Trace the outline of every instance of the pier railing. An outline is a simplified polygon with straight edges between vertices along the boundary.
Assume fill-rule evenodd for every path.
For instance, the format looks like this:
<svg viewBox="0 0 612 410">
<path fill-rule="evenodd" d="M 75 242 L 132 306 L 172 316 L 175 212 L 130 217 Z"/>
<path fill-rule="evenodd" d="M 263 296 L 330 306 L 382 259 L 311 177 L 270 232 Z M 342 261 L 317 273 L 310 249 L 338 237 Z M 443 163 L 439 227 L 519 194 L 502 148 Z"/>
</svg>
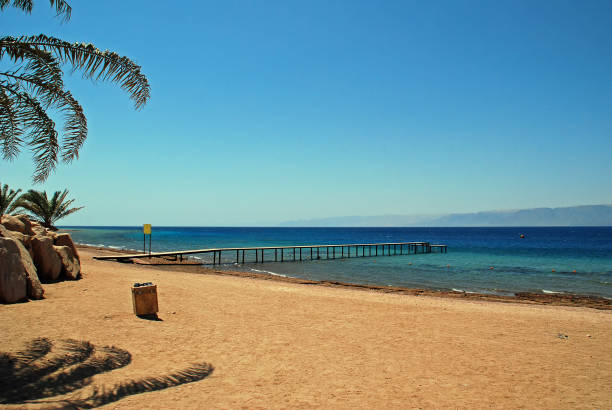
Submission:
<svg viewBox="0 0 612 410">
<path fill-rule="evenodd" d="M 212 264 L 231 263 L 254 263 L 299 261 L 346 258 L 384 256 L 403 255 L 429 253 L 436 251 L 440 253 L 447 253 L 447 245 L 437 245 L 426 242 L 398 242 L 396 243 L 342 244 L 312 245 L 249 247 L 214 248 L 203 249 L 133 254 L 120 254 L 100 256 L 95 256 L 94 259 L 103 260 L 116 260 L 121 261 L 139 258 L 162 257 L 171 257 L 182 260 L 184 256 L 198 254 L 212 254 Z M 225 253 L 225 259 L 222 263 L 222 254 Z M 235 260 L 233 256 L 235 251 Z"/>
</svg>

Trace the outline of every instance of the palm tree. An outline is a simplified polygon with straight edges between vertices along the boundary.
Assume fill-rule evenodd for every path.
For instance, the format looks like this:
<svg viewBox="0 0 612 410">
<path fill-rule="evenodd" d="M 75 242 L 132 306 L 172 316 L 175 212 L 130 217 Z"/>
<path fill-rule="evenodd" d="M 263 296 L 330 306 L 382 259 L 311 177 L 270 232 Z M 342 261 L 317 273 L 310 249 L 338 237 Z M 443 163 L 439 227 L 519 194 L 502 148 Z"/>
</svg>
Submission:
<svg viewBox="0 0 612 410">
<path fill-rule="evenodd" d="M 10 161 L 17 157 L 25 144 L 32 150 L 36 169 L 33 176 L 34 182 L 44 182 L 57 165 L 59 154 L 63 162 L 69 163 L 76 158 L 87 136 L 87 121 L 81 105 L 64 86 L 61 64 L 70 64 L 73 70 L 82 72 L 83 77 L 114 82 L 129 94 L 137 109 L 141 109 L 150 97 L 150 89 L 147 78 L 140 71 L 140 67 L 129 59 L 109 51 L 101 51 L 91 44 L 71 43 L 42 34 L 37 36 L 0 37 L 0 62 L 6 58 L 12 70 L 0 71 L 0 145 L 3 159 Z M 34 0 L 0 0 L 0 11 L 11 5 L 30 14 Z M 51 5 L 66 20 L 70 20 L 71 6 L 65 0 L 49 0 Z M 47 110 L 59 113 L 64 119 L 63 136 L 59 139 L 55 123 Z"/>
<path fill-rule="evenodd" d="M 66 189 L 62 192 L 56 191 L 53 195 L 50 201 L 45 191 L 30 190 L 22 195 L 17 202 L 17 206 L 26 210 L 30 213 L 33 218 L 43 226 L 50 229 L 56 230 L 54 223 L 59 220 L 83 208 L 84 207 L 68 208 L 74 201 L 74 199 L 66 200 L 69 191 Z"/>
<path fill-rule="evenodd" d="M 16 191 L 10 189 L 9 191 L 9 186 L 5 183 L 3 187 L 0 183 L 0 218 L 3 214 L 7 214 L 12 212 L 16 209 L 17 205 L 15 198 L 21 191 L 21 188 Z"/>
</svg>

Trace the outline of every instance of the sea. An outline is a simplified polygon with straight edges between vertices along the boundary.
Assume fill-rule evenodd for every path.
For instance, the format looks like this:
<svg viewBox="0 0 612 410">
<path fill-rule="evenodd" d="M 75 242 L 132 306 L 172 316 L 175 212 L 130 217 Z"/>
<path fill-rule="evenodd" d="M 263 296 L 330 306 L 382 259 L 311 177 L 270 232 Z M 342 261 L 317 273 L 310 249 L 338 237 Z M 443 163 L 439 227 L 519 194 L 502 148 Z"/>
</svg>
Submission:
<svg viewBox="0 0 612 410">
<path fill-rule="evenodd" d="M 263 263 L 236 263 L 236 252 L 223 253 L 221 269 L 246 271 L 321 281 L 325 280 L 349 283 L 505 295 L 511 296 L 518 292 L 526 292 L 596 296 L 612 299 L 612 227 L 554 227 L 394 228 L 304 228 L 254 227 L 157 227 L 153 226 L 151 238 L 152 252 L 228 247 L 242 247 L 382 243 L 422 241 L 447 245 L 447 253 L 413 254 L 407 255 L 327 259 L 325 247 L 320 250 L 320 259 L 297 262 L 271 262 L 274 258 L 274 251 L 266 251 Z M 86 245 L 140 251 L 149 247 L 148 239 L 143 244 L 143 227 L 111 227 L 69 226 L 64 228 L 70 231 L 75 242 Z M 196 254 L 195 257 L 205 265 L 212 262 L 212 255 Z M 285 251 L 285 261 L 293 257 L 292 251 Z M 246 258 L 254 261 L 253 252 Z M 304 257 L 310 256 L 310 251 L 305 251 Z"/>
</svg>

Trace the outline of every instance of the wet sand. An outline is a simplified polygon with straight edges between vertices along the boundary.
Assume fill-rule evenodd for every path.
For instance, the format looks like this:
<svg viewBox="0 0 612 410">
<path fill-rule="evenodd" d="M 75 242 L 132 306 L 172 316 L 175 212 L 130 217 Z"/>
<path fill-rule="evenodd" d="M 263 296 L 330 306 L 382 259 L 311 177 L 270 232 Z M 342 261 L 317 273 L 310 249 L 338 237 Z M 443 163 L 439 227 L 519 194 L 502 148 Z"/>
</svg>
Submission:
<svg viewBox="0 0 612 410">
<path fill-rule="evenodd" d="M 61 355 L 65 339 L 88 340 L 102 356 L 107 353 L 102 347 L 112 345 L 129 352 L 130 362 L 104 373 L 99 367 L 77 388 L 61 389 L 62 377 L 47 385 L 50 394 L 29 406 L 57 406 L 72 402 L 92 403 L 91 397 L 104 397 L 108 408 L 262 408 L 317 407 L 350 408 L 612 408 L 612 311 L 581 306 L 554 306 L 527 299 L 522 302 L 420 292 L 412 295 L 408 290 L 366 289 L 343 284 L 269 280 L 263 277 L 222 273 L 194 274 L 191 266 L 151 266 L 92 260 L 93 255 L 108 252 L 81 248 L 83 279 L 44 285 L 47 299 L 0 307 L 0 340 L 3 352 L 17 352 L 33 339 L 43 337 L 56 344 L 51 354 Z M 132 313 L 131 283 L 151 281 L 158 285 L 159 321 L 138 318 Z M 198 381 L 181 384 L 190 371 L 179 373 L 193 364 L 210 365 L 210 371 Z M 65 372 L 73 368 L 66 363 Z"/>
</svg>

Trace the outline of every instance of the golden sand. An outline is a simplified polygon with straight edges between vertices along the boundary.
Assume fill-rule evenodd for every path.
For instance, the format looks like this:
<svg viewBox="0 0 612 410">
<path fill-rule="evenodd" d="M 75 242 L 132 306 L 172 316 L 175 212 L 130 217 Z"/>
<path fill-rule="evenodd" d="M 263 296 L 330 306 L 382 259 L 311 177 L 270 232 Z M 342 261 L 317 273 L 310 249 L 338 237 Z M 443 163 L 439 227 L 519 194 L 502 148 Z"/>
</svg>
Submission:
<svg viewBox="0 0 612 410">
<path fill-rule="evenodd" d="M 57 346 L 56 358 L 65 339 L 87 340 L 97 348 L 113 345 L 130 353 L 132 362 L 116 369 L 96 372 L 62 394 L 61 378 L 52 379 L 48 394 L 28 406 L 60 406 L 68 401 L 87 400 L 104 391 L 116 392 L 104 402 L 108 408 L 298 408 L 612 408 L 612 311 L 579 307 L 547 306 L 384 293 L 348 288 L 337 288 L 227 276 L 189 273 L 142 265 L 95 261 L 91 257 L 103 251 L 81 249 L 83 280 L 45 285 L 46 300 L 0 306 L 1 352 L 17 352 L 35 338 L 45 337 Z M 153 281 L 158 287 L 160 322 L 138 318 L 132 313 L 131 283 Z M 195 363 L 209 363 L 215 370 L 202 380 L 181 384 L 164 376 L 182 371 Z M 58 371 L 71 372 L 68 363 Z"/>
</svg>

